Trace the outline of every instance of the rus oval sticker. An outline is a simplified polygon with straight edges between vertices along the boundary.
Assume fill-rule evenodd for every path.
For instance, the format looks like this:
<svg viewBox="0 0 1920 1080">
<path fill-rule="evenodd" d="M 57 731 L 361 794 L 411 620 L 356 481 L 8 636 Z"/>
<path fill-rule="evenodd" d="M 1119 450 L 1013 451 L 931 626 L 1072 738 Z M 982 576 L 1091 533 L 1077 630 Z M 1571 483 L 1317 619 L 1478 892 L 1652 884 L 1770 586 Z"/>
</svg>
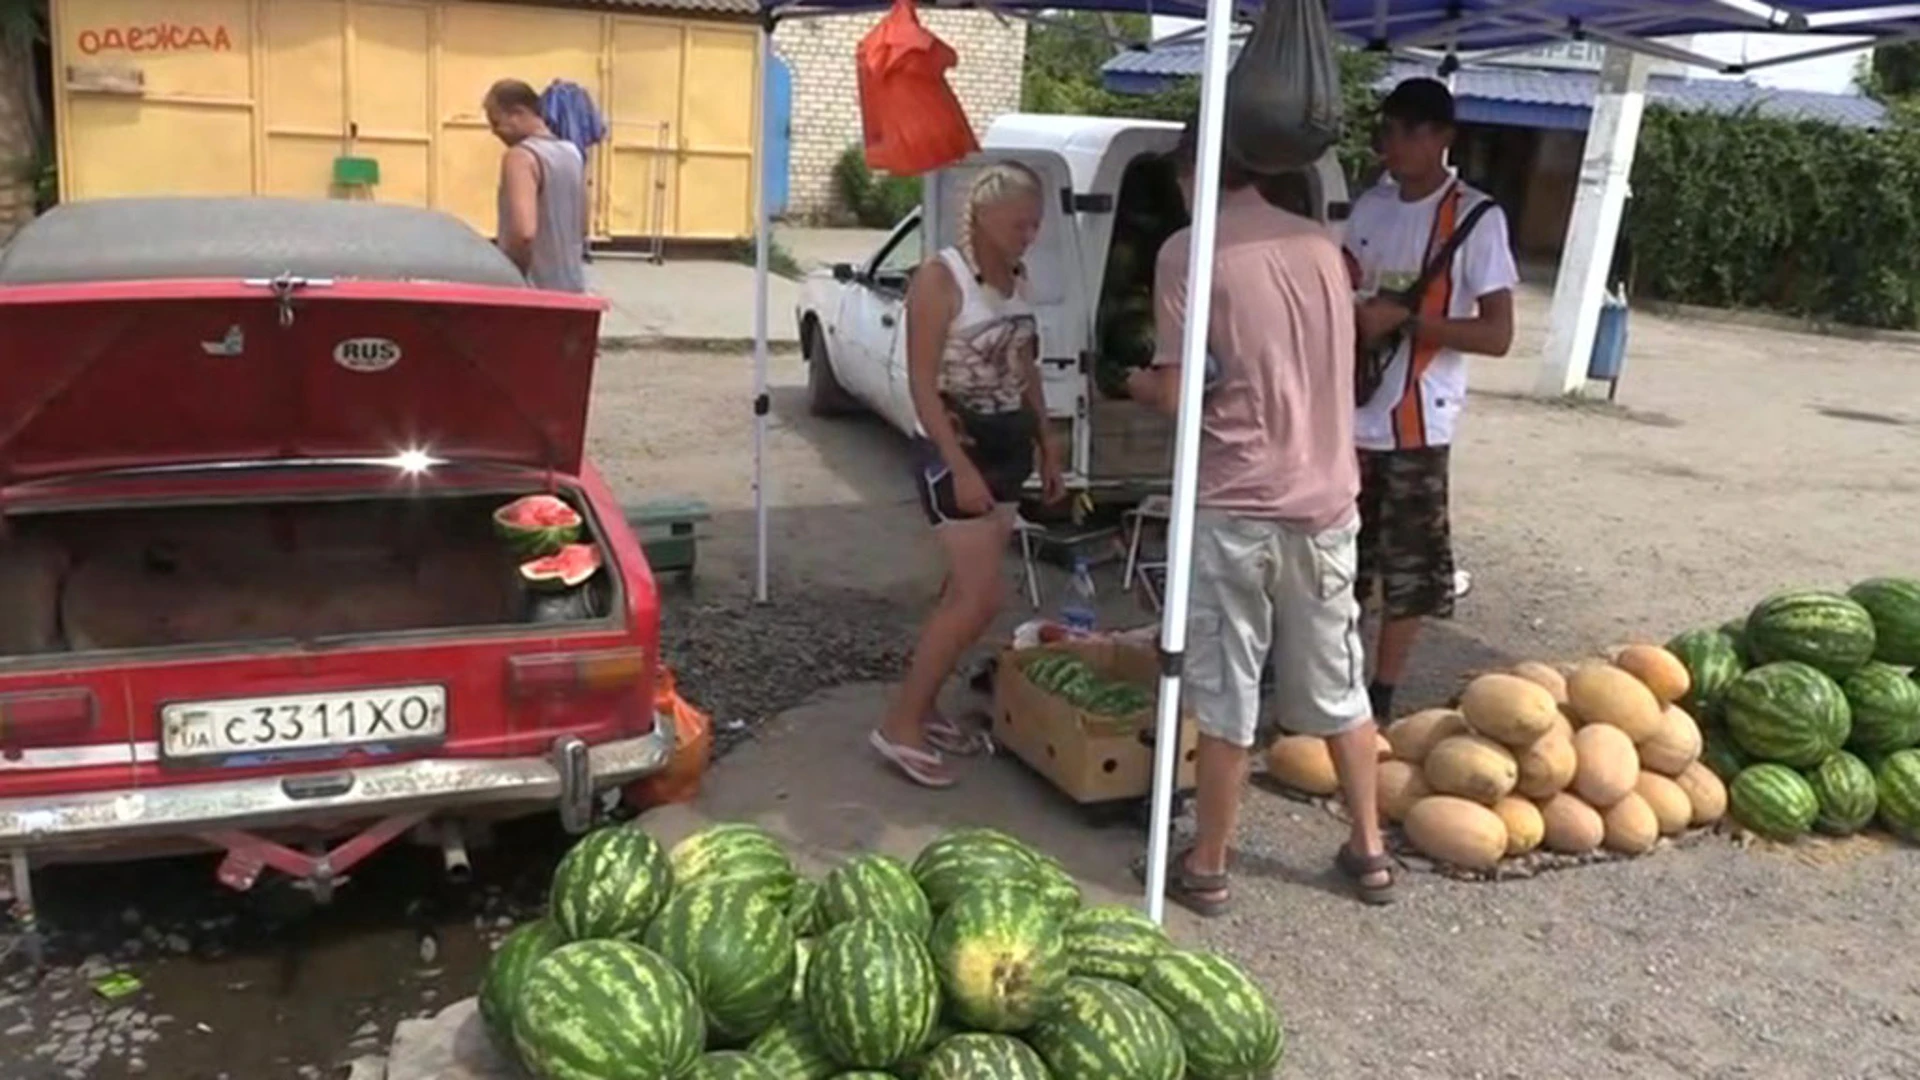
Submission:
<svg viewBox="0 0 1920 1080">
<path fill-rule="evenodd" d="M 346 370 L 363 373 L 380 372 L 393 367 L 401 359 L 402 351 L 398 344 L 390 339 L 366 337 L 343 340 L 336 345 L 333 351 L 333 361 Z"/>
</svg>

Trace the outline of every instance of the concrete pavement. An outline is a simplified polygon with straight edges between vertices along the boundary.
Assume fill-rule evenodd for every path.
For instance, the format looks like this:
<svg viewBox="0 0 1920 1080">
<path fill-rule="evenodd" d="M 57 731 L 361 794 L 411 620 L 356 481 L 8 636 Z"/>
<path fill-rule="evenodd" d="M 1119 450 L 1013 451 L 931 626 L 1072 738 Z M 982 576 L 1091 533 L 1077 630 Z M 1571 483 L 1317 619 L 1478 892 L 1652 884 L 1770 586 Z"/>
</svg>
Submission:
<svg viewBox="0 0 1920 1080">
<path fill-rule="evenodd" d="M 589 287 L 611 305 L 602 322 L 601 345 L 619 347 L 652 344 L 743 347 L 753 341 L 754 280 L 751 263 L 716 258 L 671 260 L 660 266 L 628 254 L 600 253 L 588 267 Z M 820 269 L 841 261 L 857 261 L 875 248 L 884 234 L 863 230 L 775 229 L 776 242 L 806 270 Z M 793 314 L 801 283 L 775 275 L 769 281 L 769 341 L 779 348 L 797 348 L 797 328 Z"/>
</svg>

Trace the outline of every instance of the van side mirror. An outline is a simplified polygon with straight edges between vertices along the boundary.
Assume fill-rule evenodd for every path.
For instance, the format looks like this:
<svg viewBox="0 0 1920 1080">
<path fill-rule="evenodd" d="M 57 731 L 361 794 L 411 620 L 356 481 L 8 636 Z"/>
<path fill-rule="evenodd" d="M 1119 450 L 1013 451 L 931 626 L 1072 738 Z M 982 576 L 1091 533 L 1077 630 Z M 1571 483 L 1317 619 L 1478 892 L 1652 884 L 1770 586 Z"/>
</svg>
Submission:
<svg viewBox="0 0 1920 1080">
<path fill-rule="evenodd" d="M 847 263 L 836 263 L 831 268 L 832 277 L 837 283 L 846 284 L 854 281 L 857 275 L 854 267 Z"/>
</svg>

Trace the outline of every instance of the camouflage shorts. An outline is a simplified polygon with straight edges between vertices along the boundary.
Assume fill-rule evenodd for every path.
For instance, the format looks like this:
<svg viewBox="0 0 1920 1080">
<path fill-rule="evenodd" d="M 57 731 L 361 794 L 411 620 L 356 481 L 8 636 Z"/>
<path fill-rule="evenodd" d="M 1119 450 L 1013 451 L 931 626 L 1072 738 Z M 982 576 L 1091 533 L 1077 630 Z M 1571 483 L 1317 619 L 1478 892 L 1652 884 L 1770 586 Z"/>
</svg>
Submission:
<svg viewBox="0 0 1920 1080">
<path fill-rule="evenodd" d="M 1363 607 L 1370 603 L 1377 587 L 1381 594 L 1383 615 L 1389 619 L 1425 617 L 1450 618 L 1454 607 L 1454 564 L 1450 538 L 1449 499 L 1449 447 L 1359 453 L 1361 484 L 1359 499 L 1360 524 L 1356 592 Z"/>
</svg>

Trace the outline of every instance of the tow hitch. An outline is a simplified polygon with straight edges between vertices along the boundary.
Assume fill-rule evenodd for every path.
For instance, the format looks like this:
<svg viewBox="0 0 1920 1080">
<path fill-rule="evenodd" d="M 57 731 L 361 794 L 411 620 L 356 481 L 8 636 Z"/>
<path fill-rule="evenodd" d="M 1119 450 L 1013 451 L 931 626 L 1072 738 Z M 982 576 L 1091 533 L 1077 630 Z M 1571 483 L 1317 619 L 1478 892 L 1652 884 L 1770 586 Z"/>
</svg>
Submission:
<svg viewBox="0 0 1920 1080">
<path fill-rule="evenodd" d="M 335 888 L 347 882 L 347 871 L 426 819 L 425 811 L 386 817 L 335 847 L 308 854 L 264 838 L 239 830 L 202 833 L 197 838 L 226 852 L 215 874 L 220 882 L 235 891 L 246 892 L 254 886 L 263 870 L 270 867 L 291 876 L 321 904 L 329 901 Z"/>
</svg>

